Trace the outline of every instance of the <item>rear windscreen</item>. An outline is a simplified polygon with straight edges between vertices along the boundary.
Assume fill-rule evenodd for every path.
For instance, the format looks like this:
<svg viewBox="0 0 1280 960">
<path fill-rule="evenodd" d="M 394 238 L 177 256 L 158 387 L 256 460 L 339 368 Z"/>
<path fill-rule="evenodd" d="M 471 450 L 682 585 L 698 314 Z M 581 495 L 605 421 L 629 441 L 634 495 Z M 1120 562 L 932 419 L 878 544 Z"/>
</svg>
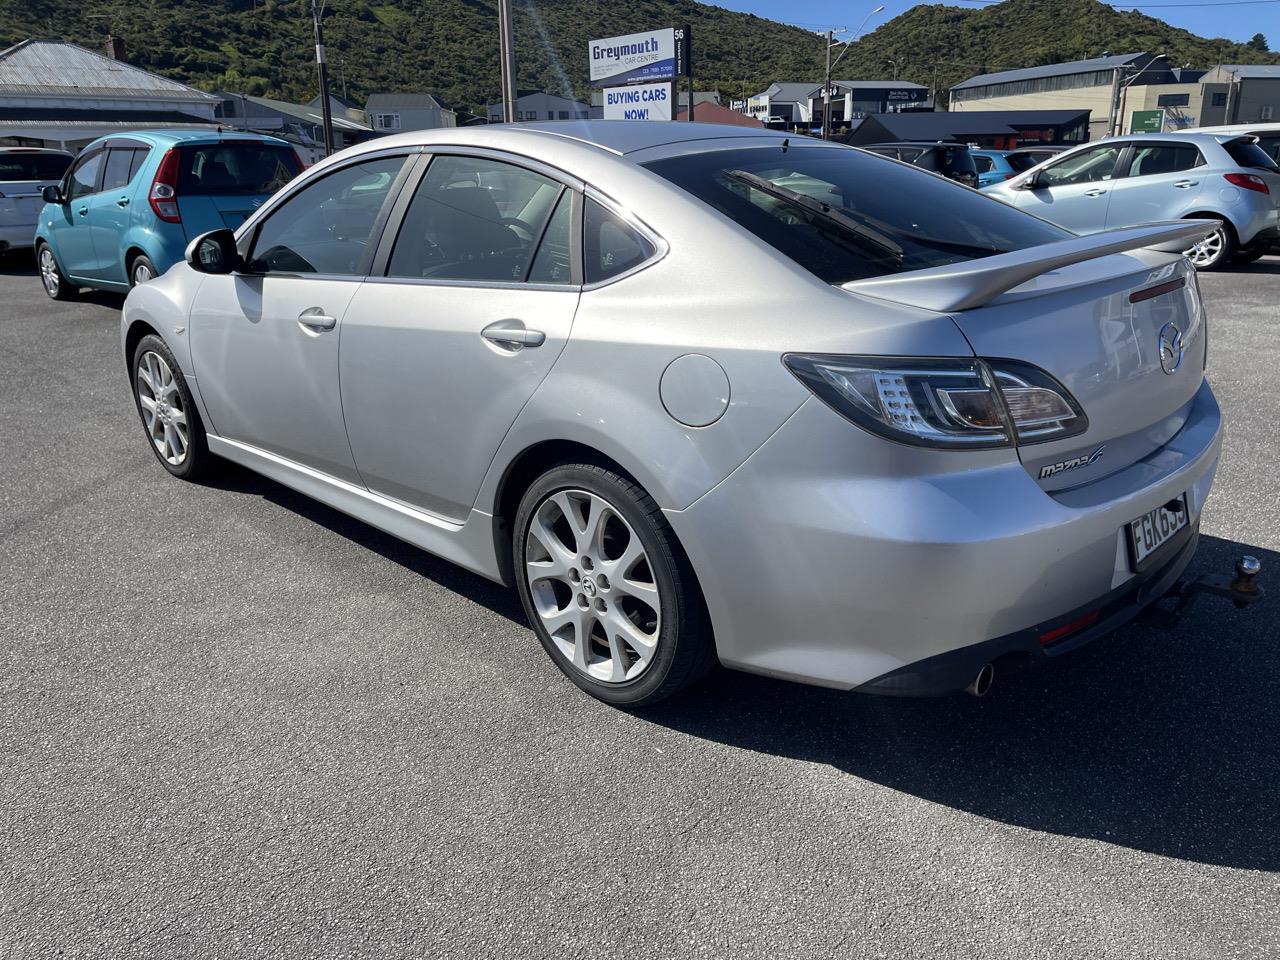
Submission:
<svg viewBox="0 0 1280 960">
<path fill-rule="evenodd" d="M 1048 158 L 1048 154 L 1020 154 L 1015 153 L 1006 155 L 1006 161 L 1014 171 L 1019 172 L 1027 170 Z"/>
<path fill-rule="evenodd" d="M 854 149 L 773 146 L 682 155 L 645 164 L 649 169 L 691 193 L 826 282 L 839 283 L 970 260 L 1068 238 L 1073 234 L 958 184 Z"/>
<path fill-rule="evenodd" d="M 179 194 L 190 195 L 272 194 L 301 171 L 296 155 L 289 147 L 249 142 L 245 143 L 226 143 L 182 147 L 181 155 Z"/>
<path fill-rule="evenodd" d="M 972 155 L 968 149 L 951 147 L 936 147 L 931 151 L 937 159 L 936 165 L 938 172 L 949 173 L 975 172 L 976 170 Z"/>
<path fill-rule="evenodd" d="M 1250 140 L 1235 140 L 1223 144 L 1224 148 L 1235 163 L 1242 167 L 1276 170 L 1278 165 L 1258 144 Z"/>
<path fill-rule="evenodd" d="M 0 153 L 0 181 L 7 182 L 30 181 L 60 181 L 71 163 L 71 157 L 55 154 Z"/>
</svg>

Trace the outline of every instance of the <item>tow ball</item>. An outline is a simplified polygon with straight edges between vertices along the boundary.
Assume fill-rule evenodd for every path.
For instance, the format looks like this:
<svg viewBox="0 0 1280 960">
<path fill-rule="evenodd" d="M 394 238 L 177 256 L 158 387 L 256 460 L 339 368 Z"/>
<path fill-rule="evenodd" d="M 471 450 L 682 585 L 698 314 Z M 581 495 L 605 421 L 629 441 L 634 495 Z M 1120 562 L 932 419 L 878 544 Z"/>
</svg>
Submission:
<svg viewBox="0 0 1280 960">
<path fill-rule="evenodd" d="M 1179 580 L 1161 599 L 1147 609 L 1145 618 L 1151 625 L 1167 628 L 1175 627 L 1202 593 L 1230 600 L 1236 608 L 1242 609 L 1260 601 L 1264 598 L 1263 588 L 1256 582 L 1261 569 L 1261 563 L 1256 557 L 1245 555 L 1236 560 L 1234 577 L 1210 574 L 1204 575 L 1192 581 Z M 1167 600 L 1174 600 L 1173 608 L 1166 608 L 1158 605 Z"/>
</svg>

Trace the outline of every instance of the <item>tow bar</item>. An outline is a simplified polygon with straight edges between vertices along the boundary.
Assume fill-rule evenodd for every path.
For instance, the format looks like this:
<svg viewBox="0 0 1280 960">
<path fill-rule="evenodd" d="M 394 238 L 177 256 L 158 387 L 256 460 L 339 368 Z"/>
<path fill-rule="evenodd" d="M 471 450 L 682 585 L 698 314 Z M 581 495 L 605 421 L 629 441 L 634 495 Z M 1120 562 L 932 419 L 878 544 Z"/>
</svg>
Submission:
<svg viewBox="0 0 1280 960">
<path fill-rule="evenodd" d="M 1201 594 L 1208 594 L 1230 600 L 1236 608 L 1241 609 L 1264 599 L 1264 591 L 1256 581 L 1261 569 L 1261 562 L 1255 557 L 1246 555 L 1237 559 L 1235 565 L 1235 576 L 1229 579 L 1225 576 L 1209 574 L 1202 576 L 1191 582 L 1180 580 L 1171 587 L 1160 600 L 1150 606 L 1145 612 L 1144 619 L 1152 625 L 1164 628 L 1174 628 Z M 1170 610 L 1158 605 L 1170 599 L 1176 601 Z"/>
</svg>

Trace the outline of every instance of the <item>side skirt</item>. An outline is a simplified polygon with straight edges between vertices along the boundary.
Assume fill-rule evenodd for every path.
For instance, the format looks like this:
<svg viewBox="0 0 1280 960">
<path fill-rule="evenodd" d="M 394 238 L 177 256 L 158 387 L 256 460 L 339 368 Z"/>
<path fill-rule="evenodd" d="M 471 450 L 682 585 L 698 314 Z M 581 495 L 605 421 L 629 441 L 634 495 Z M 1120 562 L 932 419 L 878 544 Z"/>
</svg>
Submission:
<svg viewBox="0 0 1280 960">
<path fill-rule="evenodd" d="M 463 524 L 448 521 L 256 447 L 210 434 L 207 439 L 210 452 L 235 462 L 404 541 L 492 580 L 504 582 L 495 548 L 492 515 L 474 509 Z"/>
</svg>

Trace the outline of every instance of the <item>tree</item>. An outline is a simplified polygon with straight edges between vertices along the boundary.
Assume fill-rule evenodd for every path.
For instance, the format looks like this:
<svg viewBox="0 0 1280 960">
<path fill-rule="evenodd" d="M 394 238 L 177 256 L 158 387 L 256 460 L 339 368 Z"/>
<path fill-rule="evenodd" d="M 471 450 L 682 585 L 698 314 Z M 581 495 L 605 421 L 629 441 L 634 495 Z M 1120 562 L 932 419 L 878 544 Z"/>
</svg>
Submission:
<svg viewBox="0 0 1280 960">
<path fill-rule="evenodd" d="M 1269 52 L 1269 45 L 1265 36 L 1261 33 L 1257 33 L 1247 42 L 1247 46 L 1255 50 L 1265 52 Z"/>
</svg>

